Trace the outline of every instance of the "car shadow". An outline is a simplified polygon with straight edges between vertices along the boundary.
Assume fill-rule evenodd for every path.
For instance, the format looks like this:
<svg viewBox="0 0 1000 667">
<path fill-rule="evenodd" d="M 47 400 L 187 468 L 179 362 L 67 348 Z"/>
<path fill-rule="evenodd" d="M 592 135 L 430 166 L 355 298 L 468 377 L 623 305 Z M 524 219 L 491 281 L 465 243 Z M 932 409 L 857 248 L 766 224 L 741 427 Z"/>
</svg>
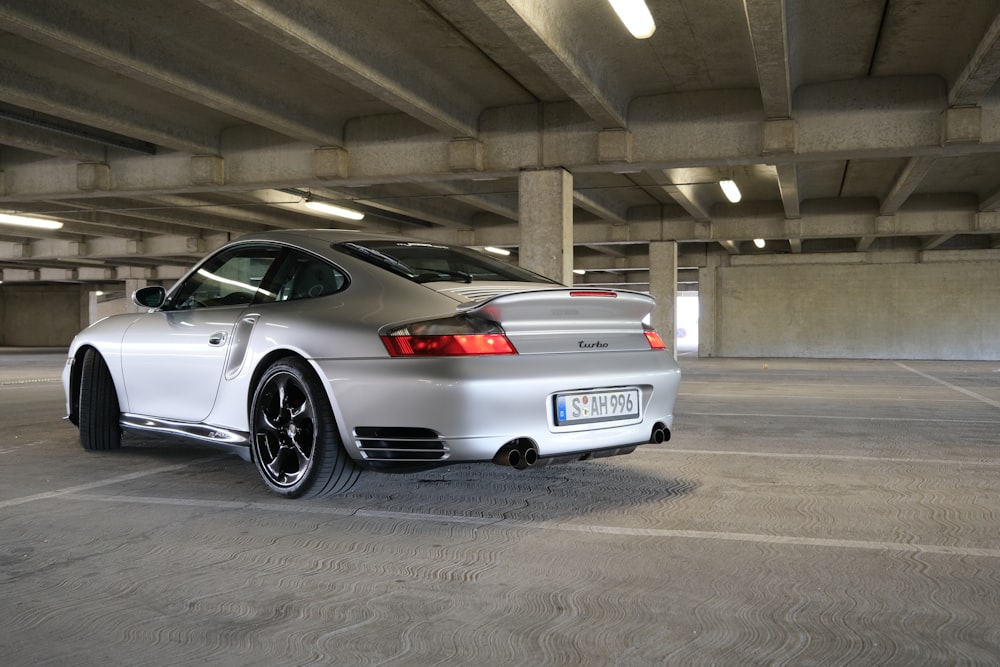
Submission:
<svg viewBox="0 0 1000 667">
<path fill-rule="evenodd" d="M 137 486 L 142 495 L 190 496 L 256 504 L 288 503 L 287 509 L 294 512 L 298 504 L 313 511 L 326 507 L 340 514 L 356 511 L 399 513 L 415 515 L 505 520 L 560 521 L 627 511 L 631 525 L 643 526 L 645 512 L 662 516 L 663 508 L 698 489 L 697 481 L 673 476 L 661 469 L 663 457 L 645 456 L 641 447 L 629 455 L 587 461 L 538 466 L 522 470 L 487 463 L 457 464 L 412 473 L 363 472 L 359 482 L 348 492 L 317 499 L 285 500 L 267 491 L 252 463 L 208 446 L 163 436 L 128 434 L 121 450 L 96 454 L 135 461 L 140 459 L 165 464 L 185 464 L 175 470 L 165 471 Z M 120 492 L 132 494 L 127 488 Z"/>
</svg>

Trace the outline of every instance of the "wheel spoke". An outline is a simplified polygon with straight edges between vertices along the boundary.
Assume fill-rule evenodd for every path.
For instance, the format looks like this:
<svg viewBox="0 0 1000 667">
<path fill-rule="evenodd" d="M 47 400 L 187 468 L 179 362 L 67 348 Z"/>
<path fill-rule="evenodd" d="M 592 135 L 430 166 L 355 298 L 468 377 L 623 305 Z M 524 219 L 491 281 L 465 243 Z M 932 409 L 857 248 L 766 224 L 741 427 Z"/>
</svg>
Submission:
<svg viewBox="0 0 1000 667">
<path fill-rule="evenodd" d="M 340 457 L 335 434 L 326 433 L 329 418 L 321 384 L 311 379 L 303 364 L 295 362 L 278 362 L 269 370 L 254 397 L 251 420 L 253 454 L 259 471 L 266 482 L 275 492 L 288 497 L 316 494 L 318 489 L 325 493 L 331 488 L 332 465 L 325 457 Z M 355 474 L 346 481 L 353 484 Z"/>
<path fill-rule="evenodd" d="M 287 478 L 287 474 L 282 464 L 283 460 L 287 458 L 288 449 L 284 447 L 280 447 L 271 461 L 265 466 L 275 481 L 281 483 Z"/>
</svg>

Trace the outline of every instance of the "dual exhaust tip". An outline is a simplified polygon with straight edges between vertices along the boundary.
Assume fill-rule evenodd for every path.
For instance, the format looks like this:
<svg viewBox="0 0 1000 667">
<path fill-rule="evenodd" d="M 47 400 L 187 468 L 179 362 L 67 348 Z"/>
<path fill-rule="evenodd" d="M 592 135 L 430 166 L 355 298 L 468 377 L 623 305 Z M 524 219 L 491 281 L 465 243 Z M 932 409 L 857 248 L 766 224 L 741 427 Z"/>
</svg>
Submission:
<svg viewBox="0 0 1000 667">
<path fill-rule="evenodd" d="M 519 470 L 524 470 L 535 465 L 539 459 L 538 450 L 530 439 L 521 438 L 510 442 L 500 449 L 493 459 L 493 463 L 500 465 L 512 467 Z M 671 436 L 670 430 L 660 421 L 653 426 L 648 443 L 659 444 L 669 440 Z M 628 451 L 634 449 L 633 445 Z"/>
<path fill-rule="evenodd" d="M 493 460 L 495 464 L 510 466 L 519 470 L 523 470 L 534 465 L 538 460 L 538 452 L 534 445 L 530 440 L 524 439 L 518 439 L 507 444 L 497 453 Z"/>
</svg>

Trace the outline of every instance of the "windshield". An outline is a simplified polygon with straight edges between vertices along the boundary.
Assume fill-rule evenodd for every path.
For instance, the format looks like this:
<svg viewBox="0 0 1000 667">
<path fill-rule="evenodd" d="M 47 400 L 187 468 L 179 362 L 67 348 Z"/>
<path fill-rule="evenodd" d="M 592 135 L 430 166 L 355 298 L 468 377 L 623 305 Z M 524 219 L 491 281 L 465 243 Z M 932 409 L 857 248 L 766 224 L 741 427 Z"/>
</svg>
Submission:
<svg viewBox="0 0 1000 667">
<path fill-rule="evenodd" d="M 446 281 L 470 282 L 477 281 L 509 281 L 548 283 L 555 284 L 551 280 L 522 268 L 494 259 L 484 254 L 461 247 L 419 242 L 377 240 L 349 242 L 334 244 L 335 248 L 417 282 Z"/>
</svg>

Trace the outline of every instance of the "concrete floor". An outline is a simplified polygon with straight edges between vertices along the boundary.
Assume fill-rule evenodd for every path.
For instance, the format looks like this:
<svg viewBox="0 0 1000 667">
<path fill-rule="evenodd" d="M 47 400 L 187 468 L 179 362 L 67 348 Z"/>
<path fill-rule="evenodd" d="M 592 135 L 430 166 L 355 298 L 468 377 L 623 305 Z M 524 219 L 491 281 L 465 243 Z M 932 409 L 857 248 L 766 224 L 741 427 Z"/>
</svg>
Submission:
<svg viewBox="0 0 1000 667">
<path fill-rule="evenodd" d="M 371 474 L 349 495 L 318 501 L 283 501 L 265 491 L 250 463 L 202 447 L 143 438 L 114 453 L 86 453 L 63 416 L 59 352 L 3 350 L 0 357 L 0 657 L 4 665 L 714 665 L 1000 665 L 1000 363 L 681 359 L 684 374 L 673 441 L 613 459 L 519 472 L 493 466 L 459 466 L 406 476 Z"/>
</svg>

